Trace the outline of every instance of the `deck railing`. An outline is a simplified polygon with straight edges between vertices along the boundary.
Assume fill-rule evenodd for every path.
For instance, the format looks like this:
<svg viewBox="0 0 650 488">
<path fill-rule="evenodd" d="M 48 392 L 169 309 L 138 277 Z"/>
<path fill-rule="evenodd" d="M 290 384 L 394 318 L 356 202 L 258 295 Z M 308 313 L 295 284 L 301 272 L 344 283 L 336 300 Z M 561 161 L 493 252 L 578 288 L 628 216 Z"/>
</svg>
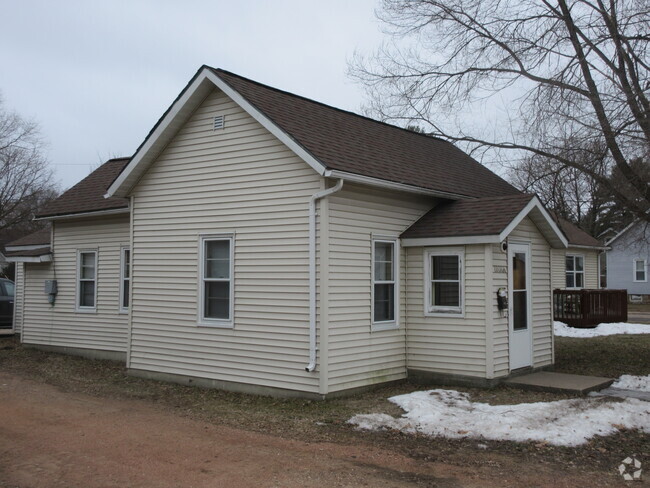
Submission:
<svg viewBox="0 0 650 488">
<path fill-rule="evenodd" d="M 554 319 L 573 327 L 586 328 L 595 326 L 601 323 L 627 322 L 627 290 L 590 289 L 572 290 L 555 289 L 553 293 L 554 305 Z"/>
</svg>

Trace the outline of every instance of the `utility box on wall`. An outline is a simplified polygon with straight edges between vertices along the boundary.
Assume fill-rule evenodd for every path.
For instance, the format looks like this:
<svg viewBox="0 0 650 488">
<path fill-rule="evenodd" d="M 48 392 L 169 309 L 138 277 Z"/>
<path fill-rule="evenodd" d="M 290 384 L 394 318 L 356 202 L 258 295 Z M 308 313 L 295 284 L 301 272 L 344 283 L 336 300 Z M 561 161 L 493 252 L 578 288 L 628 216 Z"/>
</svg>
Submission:
<svg viewBox="0 0 650 488">
<path fill-rule="evenodd" d="M 49 295 L 52 294 L 56 295 L 58 291 L 57 286 L 57 280 L 45 280 L 45 287 L 44 292 Z"/>
<path fill-rule="evenodd" d="M 57 280 L 45 280 L 44 292 L 48 297 L 48 304 L 54 305 L 56 297 L 58 291 Z"/>
</svg>

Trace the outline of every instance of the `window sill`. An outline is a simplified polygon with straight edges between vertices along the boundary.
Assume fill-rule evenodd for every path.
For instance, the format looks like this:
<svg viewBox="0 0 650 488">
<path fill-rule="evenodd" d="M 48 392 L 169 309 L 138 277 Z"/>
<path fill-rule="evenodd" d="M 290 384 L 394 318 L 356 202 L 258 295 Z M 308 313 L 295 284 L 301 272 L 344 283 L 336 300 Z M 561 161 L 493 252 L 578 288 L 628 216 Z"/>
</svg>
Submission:
<svg viewBox="0 0 650 488">
<path fill-rule="evenodd" d="M 427 311 L 423 314 L 427 317 L 435 317 L 456 318 L 464 318 L 465 316 L 464 310 L 460 311 L 451 311 L 435 310 Z"/>
<path fill-rule="evenodd" d="M 75 313 L 94 314 L 98 313 L 96 308 L 76 308 L 75 311 Z"/>
<path fill-rule="evenodd" d="M 399 329 L 399 325 L 398 323 L 393 321 L 394 322 L 380 322 L 371 324 L 371 332 L 375 332 L 391 330 L 395 330 Z"/>
<path fill-rule="evenodd" d="M 206 328 L 211 328 L 230 329 L 234 329 L 234 323 L 231 321 L 225 321 L 221 322 L 215 321 L 201 321 L 197 323 L 197 327 Z"/>
</svg>

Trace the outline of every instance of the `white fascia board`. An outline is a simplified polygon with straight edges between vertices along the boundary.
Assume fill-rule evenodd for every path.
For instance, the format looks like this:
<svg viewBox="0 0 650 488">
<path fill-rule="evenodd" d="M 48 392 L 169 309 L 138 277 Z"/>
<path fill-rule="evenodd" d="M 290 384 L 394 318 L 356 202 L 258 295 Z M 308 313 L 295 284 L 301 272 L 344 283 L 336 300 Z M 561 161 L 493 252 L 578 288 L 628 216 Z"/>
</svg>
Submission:
<svg viewBox="0 0 650 488">
<path fill-rule="evenodd" d="M 52 216 L 36 217 L 32 220 L 68 220 L 73 219 L 84 218 L 92 216 L 100 216 L 113 215 L 126 214 L 130 213 L 129 207 L 125 208 L 99 211 L 83 212 L 79 213 L 62 215 Z"/>
<path fill-rule="evenodd" d="M 639 222 L 639 219 L 636 219 L 608 241 L 606 241 L 606 245 L 609 246 L 627 232 Z"/>
<path fill-rule="evenodd" d="M 568 241 L 561 230 L 543 206 L 537 197 L 535 195 L 531 200 L 499 235 L 500 242 L 504 241 L 509 234 L 514 230 L 533 209 L 538 209 L 546 222 L 553 231 L 558 240 L 561 242 L 564 248 L 569 248 Z"/>
<path fill-rule="evenodd" d="M 147 138 L 132 158 L 124 169 L 111 185 L 104 196 L 106 198 L 117 196 L 125 196 L 132 187 L 127 183 L 133 174 L 144 158 L 164 133 L 167 128 L 174 120 L 182 109 L 196 93 L 206 79 L 206 72 L 208 68 L 203 68 L 203 70 L 185 90 L 185 91 L 173 104 L 153 132 Z"/>
<path fill-rule="evenodd" d="M 358 183 L 373 186 L 407 192 L 454 200 L 465 199 L 471 198 L 465 195 L 462 195 L 429 189 L 391 181 L 378 178 L 355 174 L 337 170 L 327 170 L 322 176 L 340 179 L 350 182 Z"/>
<path fill-rule="evenodd" d="M 23 263 L 35 263 L 52 262 L 52 253 L 41 256 L 22 256 L 8 257 L 6 262 Z"/>
<path fill-rule="evenodd" d="M 206 80 L 208 80 L 221 90 L 251 116 L 321 175 L 325 173 L 326 167 L 321 163 L 267 117 L 258 110 L 233 88 L 220 78 L 209 67 L 204 67 L 185 91 L 171 107 L 154 131 L 142 145 L 124 170 L 107 190 L 105 197 L 118 196 L 126 196 L 133 185 L 128 183 L 129 179 L 170 125 Z"/>
<path fill-rule="evenodd" d="M 26 251 L 44 248 L 49 246 L 51 244 L 47 243 L 43 243 L 45 244 L 36 245 L 12 246 L 6 246 L 5 249 L 7 252 Z"/>
<path fill-rule="evenodd" d="M 402 247 L 416 247 L 437 246 L 460 245 L 481 244 L 500 243 L 501 241 L 499 235 L 484 235 L 480 236 L 462 236 L 448 237 L 426 238 L 402 238 L 401 243 Z"/>
<path fill-rule="evenodd" d="M 243 96 L 215 74 L 212 70 L 206 68 L 207 71 L 206 76 L 210 80 L 221 90 L 259 123 L 302 159 L 319 174 L 322 176 L 326 173 L 326 167 L 296 141 L 243 97 Z"/>
<path fill-rule="evenodd" d="M 596 246 L 578 245 L 569 243 L 568 248 L 584 249 L 589 250 L 593 250 L 604 251 L 609 250 L 612 248 L 608 246 Z"/>
</svg>

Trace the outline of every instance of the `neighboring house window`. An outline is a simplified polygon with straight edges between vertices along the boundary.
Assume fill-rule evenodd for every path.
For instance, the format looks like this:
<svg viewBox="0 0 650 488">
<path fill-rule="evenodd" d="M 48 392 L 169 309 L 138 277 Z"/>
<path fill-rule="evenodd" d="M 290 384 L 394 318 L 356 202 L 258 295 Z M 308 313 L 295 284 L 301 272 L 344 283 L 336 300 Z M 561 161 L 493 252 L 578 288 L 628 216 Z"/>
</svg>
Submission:
<svg viewBox="0 0 650 488">
<path fill-rule="evenodd" d="M 373 298 L 372 319 L 373 329 L 378 330 L 385 328 L 393 328 L 398 325 L 398 309 L 397 302 L 398 292 L 397 288 L 398 278 L 398 247 L 396 239 L 373 239 L 372 244 L 372 294 Z"/>
<path fill-rule="evenodd" d="M 129 306 L 130 288 L 130 278 L 131 270 L 130 249 L 126 247 L 121 249 L 121 265 L 120 298 L 120 310 L 124 312 L 128 311 Z"/>
<path fill-rule="evenodd" d="M 584 288 L 584 257 L 579 255 L 566 255 L 566 288 Z"/>
<path fill-rule="evenodd" d="M 463 253 L 459 251 L 454 252 L 434 251 L 425 252 L 426 282 L 426 313 L 433 314 L 463 314 Z"/>
<path fill-rule="evenodd" d="M 201 238 L 200 303 L 200 321 L 203 325 L 232 326 L 233 304 L 233 236 L 206 236 Z"/>
<path fill-rule="evenodd" d="M 97 251 L 78 251 L 77 276 L 78 280 L 77 293 L 77 306 L 78 310 L 95 310 L 96 306 L 97 292 Z"/>
<path fill-rule="evenodd" d="M 634 282 L 647 282 L 647 271 L 646 260 L 636 259 L 634 262 Z"/>
</svg>

